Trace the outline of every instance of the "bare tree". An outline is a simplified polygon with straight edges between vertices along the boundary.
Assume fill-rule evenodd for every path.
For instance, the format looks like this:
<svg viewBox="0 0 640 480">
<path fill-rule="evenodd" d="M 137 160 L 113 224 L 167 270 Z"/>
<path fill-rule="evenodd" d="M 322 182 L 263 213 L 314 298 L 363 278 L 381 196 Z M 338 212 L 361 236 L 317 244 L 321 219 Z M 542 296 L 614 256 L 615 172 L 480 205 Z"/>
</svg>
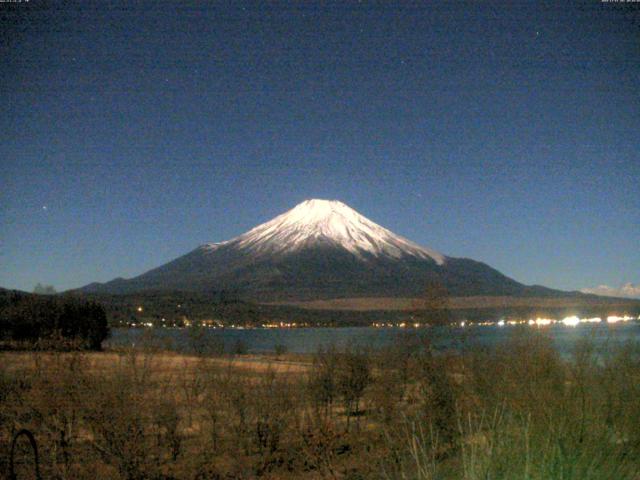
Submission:
<svg viewBox="0 0 640 480">
<path fill-rule="evenodd" d="M 413 303 L 413 318 L 416 323 L 434 325 L 443 325 L 448 324 L 450 319 L 449 312 L 449 295 L 445 286 L 439 280 L 431 280 L 426 285 L 421 297 L 415 299 Z"/>
</svg>

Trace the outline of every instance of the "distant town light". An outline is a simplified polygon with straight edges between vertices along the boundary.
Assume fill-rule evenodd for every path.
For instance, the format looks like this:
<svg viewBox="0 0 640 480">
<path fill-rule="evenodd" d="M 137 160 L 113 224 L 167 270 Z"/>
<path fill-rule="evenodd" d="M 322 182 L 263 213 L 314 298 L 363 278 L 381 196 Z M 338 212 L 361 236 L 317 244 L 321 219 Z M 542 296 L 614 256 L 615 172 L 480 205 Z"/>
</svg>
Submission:
<svg viewBox="0 0 640 480">
<path fill-rule="evenodd" d="M 536 318 L 535 323 L 539 326 L 547 326 L 554 322 L 552 321 L 554 320 L 547 318 Z"/>
<path fill-rule="evenodd" d="M 561 322 L 563 324 L 567 326 L 577 326 L 580 322 L 580 318 L 576 316 L 569 316 L 564 318 Z"/>
<path fill-rule="evenodd" d="M 629 321 L 634 320 L 634 317 L 628 315 L 620 316 L 614 316 L 616 315 L 607 317 L 607 322 L 610 323 L 625 322 Z"/>
<path fill-rule="evenodd" d="M 143 312 L 143 308 L 142 306 L 138 306 L 137 309 L 138 312 Z"/>
<path fill-rule="evenodd" d="M 593 317 L 589 318 L 581 319 L 582 322 L 589 323 L 599 323 L 603 320 L 599 317 Z"/>
</svg>

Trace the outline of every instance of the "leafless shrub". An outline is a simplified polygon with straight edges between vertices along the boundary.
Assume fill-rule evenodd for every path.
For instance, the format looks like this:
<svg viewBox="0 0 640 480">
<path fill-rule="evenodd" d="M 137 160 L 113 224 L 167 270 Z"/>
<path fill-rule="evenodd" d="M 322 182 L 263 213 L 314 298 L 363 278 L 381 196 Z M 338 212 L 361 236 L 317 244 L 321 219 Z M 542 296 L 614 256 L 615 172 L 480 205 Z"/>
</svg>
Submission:
<svg viewBox="0 0 640 480">
<path fill-rule="evenodd" d="M 171 395 L 159 396 L 156 382 L 153 376 L 153 355 L 143 355 L 141 359 L 135 352 L 130 352 L 111 370 L 96 377 L 93 392 L 95 397 L 87 403 L 87 424 L 90 442 L 105 463 L 114 467 L 122 478 L 129 479 L 158 478 L 166 465 L 176 460 L 180 452 L 181 440 L 178 431 L 178 418 L 174 413 L 177 407 Z"/>
<path fill-rule="evenodd" d="M 205 391 L 205 380 L 202 375 L 202 359 L 194 369 L 183 360 L 183 369 L 176 382 L 180 386 L 184 399 L 184 404 L 187 417 L 188 425 L 192 426 L 193 422 L 194 412 L 200 408 L 202 397 Z"/>
<path fill-rule="evenodd" d="M 337 365 L 338 361 L 336 349 L 333 347 L 327 349 L 323 348 L 319 349 L 313 358 L 313 367 L 308 378 L 308 392 L 317 411 L 322 413 L 326 419 L 331 413 L 332 406 L 337 396 Z"/>
<path fill-rule="evenodd" d="M 260 394 L 256 396 L 253 406 L 254 412 L 254 445 L 258 454 L 258 462 L 256 466 L 256 473 L 260 475 L 288 462 L 290 459 L 285 450 L 285 436 L 295 423 L 295 410 L 298 406 L 297 401 L 290 382 L 282 376 L 278 376 L 271 371 L 262 375 L 258 381 L 256 387 Z"/>
<path fill-rule="evenodd" d="M 308 471 L 316 471 L 325 479 L 335 479 L 339 478 L 339 470 L 337 457 L 344 439 L 342 434 L 337 432 L 333 423 L 328 421 L 326 417 L 322 416 L 307 414 L 304 417 L 300 430 L 300 439 L 301 451 L 303 459 L 303 470 Z"/>
<path fill-rule="evenodd" d="M 347 418 L 347 432 L 349 429 L 351 416 L 356 416 L 358 429 L 359 428 L 360 402 L 365 391 L 371 382 L 372 378 L 371 373 L 371 360 L 367 351 L 357 347 L 350 347 L 340 356 L 337 371 L 337 383 L 338 391 L 341 396 Z"/>
</svg>

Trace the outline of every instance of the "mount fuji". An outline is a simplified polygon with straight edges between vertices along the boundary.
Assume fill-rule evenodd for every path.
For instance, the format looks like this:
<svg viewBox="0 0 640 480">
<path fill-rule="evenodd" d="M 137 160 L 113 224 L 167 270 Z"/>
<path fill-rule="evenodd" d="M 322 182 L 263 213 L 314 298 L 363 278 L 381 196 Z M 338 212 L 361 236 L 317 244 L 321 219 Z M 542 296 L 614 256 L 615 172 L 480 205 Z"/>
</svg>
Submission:
<svg viewBox="0 0 640 480">
<path fill-rule="evenodd" d="M 453 296 L 552 296 L 564 293 L 538 286 L 525 286 L 483 263 L 469 259 L 449 257 L 397 235 L 363 216 L 342 202 L 313 199 L 302 202 L 290 210 L 228 241 L 205 244 L 166 264 L 130 279 L 119 278 L 103 284 L 94 283 L 79 289 L 86 293 L 126 294 L 150 291 L 234 292 L 240 297 L 256 301 L 296 301 L 362 297 L 414 297 L 423 294 L 426 286 L 438 282 Z"/>
</svg>

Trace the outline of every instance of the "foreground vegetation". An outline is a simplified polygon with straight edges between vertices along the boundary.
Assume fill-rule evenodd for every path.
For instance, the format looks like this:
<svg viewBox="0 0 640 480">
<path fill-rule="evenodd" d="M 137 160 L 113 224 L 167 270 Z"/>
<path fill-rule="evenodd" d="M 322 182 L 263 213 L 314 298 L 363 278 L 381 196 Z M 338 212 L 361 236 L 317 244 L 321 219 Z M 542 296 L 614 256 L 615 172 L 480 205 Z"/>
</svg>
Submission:
<svg viewBox="0 0 640 480">
<path fill-rule="evenodd" d="M 408 336 L 384 351 L 366 351 L 354 346 L 343 350 L 327 349 L 307 358 L 282 354 L 268 357 L 207 355 L 185 356 L 149 348 L 96 353 L 78 352 L 3 352 L 0 357 L 0 477 L 9 477 L 10 445 L 15 433 L 27 428 L 37 440 L 41 478 L 78 479 L 235 479 L 256 478 L 281 479 L 637 479 L 640 468 L 640 346 L 628 344 L 597 351 L 589 341 L 578 345 L 571 359 L 562 359 L 545 336 L 520 330 L 507 342 L 492 349 L 433 354 L 427 338 Z M 18 478 L 29 478 L 34 468 L 33 454 L 24 435 L 17 443 L 15 462 Z"/>
<path fill-rule="evenodd" d="M 18 292 L 2 291 L 0 295 L 0 350 L 46 348 L 66 349 L 73 348 L 100 350 L 102 343 L 109 334 L 109 330 L 106 313 L 103 306 L 93 301 L 68 295 L 35 295 Z"/>
</svg>

